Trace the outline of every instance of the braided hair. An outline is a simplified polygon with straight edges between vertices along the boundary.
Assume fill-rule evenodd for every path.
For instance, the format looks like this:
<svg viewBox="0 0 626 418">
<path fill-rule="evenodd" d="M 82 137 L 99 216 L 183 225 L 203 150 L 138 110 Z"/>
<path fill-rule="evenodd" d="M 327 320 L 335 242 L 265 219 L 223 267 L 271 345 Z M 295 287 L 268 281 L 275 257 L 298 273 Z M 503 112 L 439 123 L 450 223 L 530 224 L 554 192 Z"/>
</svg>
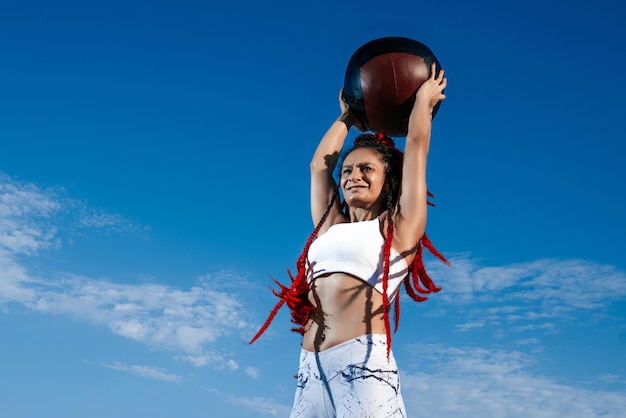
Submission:
<svg viewBox="0 0 626 418">
<path fill-rule="evenodd" d="M 395 145 L 392 139 L 381 133 L 366 133 L 356 137 L 353 148 L 345 155 L 358 148 L 369 148 L 378 153 L 385 166 L 385 182 L 387 186 L 386 205 L 388 218 L 385 240 L 382 250 L 383 262 L 382 294 L 383 302 L 383 313 L 387 342 L 387 353 L 389 357 L 391 346 L 390 302 L 388 294 L 390 259 L 394 230 L 393 214 L 396 210 L 401 191 L 403 154 Z M 296 264 L 296 276 L 287 270 L 292 284 L 288 287 L 273 279 L 280 290 L 270 289 L 280 299 L 260 329 L 250 342 L 252 345 L 266 330 L 283 304 L 287 304 L 291 312 L 291 321 L 298 326 L 291 330 L 304 335 L 306 325 L 316 308 L 311 304 L 308 298 L 310 286 L 307 280 L 307 259 L 309 248 L 328 216 L 339 194 L 339 185 L 333 195 L 322 217 L 307 240 Z M 414 301 L 423 302 L 428 299 L 427 294 L 440 291 L 426 272 L 423 261 L 423 246 L 444 263 L 449 264 L 448 260 L 436 250 L 425 233 L 422 237 L 416 237 L 417 246 L 415 257 L 403 282 L 406 292 Z M 398 330 L 400 316 L 400 296 L 396 295 L 394 306 L 394 333 Z M 343 203 L 344 214 L 348 215 L 347 204 Z"/>
</svg>

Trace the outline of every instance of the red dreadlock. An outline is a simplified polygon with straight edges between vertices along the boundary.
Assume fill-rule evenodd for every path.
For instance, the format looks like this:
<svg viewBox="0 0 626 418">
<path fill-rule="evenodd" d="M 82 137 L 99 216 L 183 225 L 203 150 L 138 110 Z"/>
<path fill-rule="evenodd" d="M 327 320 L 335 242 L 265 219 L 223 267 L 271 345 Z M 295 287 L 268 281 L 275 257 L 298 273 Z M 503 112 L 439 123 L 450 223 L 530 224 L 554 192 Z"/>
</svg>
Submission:
<svg viewBox="0 0 626 418">
<path fill-rule="evenodd" d="M 423 261 L 423 255 L 422 246 L 425 246 L 429 251 L 443 262 L 449 265 L 449 261 L 440 253 L 436 249 L 425 233 L 418 243 L 415 257 L 412 263 L 409 267 L 409 272 L 403 281 L 406 292 L 414 301 L 421 302 L 427 301 L 428 297 L 421 296 L 417 293 L 426 294 L 433 292 L 439 292 L 441 288 L 435 286 L 432 280 L 426 272 Z M 389 215 L 388 219 L 386 235 L 383 250 L 383 281 L 382 286 L 383 308 L 384 320 L 386 332 L 387 346 L 387 355 L 389 358 L 391 347 L 391 338 L 390 313 L 388 293 L 388 287 L 390 263 L 390 254 L 392 246 L 393 236 L 394 230 L 393 217 Z M 397 330 L 399 325 L 400 315 L 400 296 L 398 292 L 395 297 L 394 310 L 394 334 Z M 426 288 L 425 290 L 420 284 L 420 280 Z"/>
<path fill-rule="evenodd" d="M 326 219 L 338 195 L 339 187 L 334 193 L 328 206 L 320 221 L 307 240 L 303 250 L 296 263 L 297 272 L 295 277 L 287 270 L 292 284 L 288 287 L 273 279 L 281 291 L 270 290 L 280 299 L 261 328 L 249 343 L 252 344 L 265 332 L 281 307 L 286 303 L 291 312 L 291 321 L 299 327 L 292 327 L 292 331 L 304 334 L 304 328 L 315 308 L 309 301 L 308 294 L 310 287 L 306 277 L 308 250 Z M 427 248 L 431 253 L 449 266 L 449 261 L 440 253 L 436 249 L 425 233 L 418 241 L 415 258 L 409 268 L 409 272 L 403 281 L 406 292 L 414 301 L 421 302 L 425 301 L 429 298 L 422 295 L 440 291 L 426 272 L 423 261 L 423 247 Z M 383 311 L 387 343 L 387 355 L 389 358 L 391 347 L 391 332 L 389 298 L 388 292 L 390 260 L 394 229 L 393 218 L 391 214 L 399 195 L 400 178 L 396 178 L 387 199 L 388 218 L 386 235 L 382 251 L 383 259 L 383 280 L 382 285 Z M 386 157 L 385 161 L 389 166 L 393 161 L 401 167 L 403 155 L 395 146 L 392 140 L 380 132 L 374 135 L 366 134 L 362 135 L 355 140 L 355 147 L 372 147 Z M 400 295 L 396 293 L 394 307 L 394 333 L 398 330 L 400 316 Z M 362 138 L 374 140 L 378 146 L 371 146 L 366 140 L 358 141 Z M 395 176 L 401 177 L 401 170 Z M 427 196 L 434 197 L 429 191 Z M 428 205 L 434 206 L 429 200 Z"/>
<path fill-rule="evenodd" d="M 291 280 L 291 286 L 287 287 L 276 280 L 272 279 L 280 288 L 279 292 L 271 288 L 272 293 L 280 299 L 270 314 L 261 328 L 249 343 L 251 344 L 259 338 L 265 331 L 273 320 L 277 313 L 285 302 L 290 309 L 292 318 L 291 321 L 299 327 L 292 328 L 292 331 L 304 334 L 304 327 L 307 323 L 311 314 L 316 308 L 309 302 L 308 295 L 310 288 L 306 277 L 307 267 L 307 259 L 309 248 L 329 214 L 332 207 L 339 193 L 338 189 L 336 189 L 325 212 L 320 221 L 307 240 L 303 250 L 296 263 L 296 276 L 294 277 L 289 269 L 286 270 Z"/>
<path fill-rule="evenodd" d="M 389 280 L 390 258 L 393 236 L 393 218 L 389 212 L 386 237 L 383 247 L 383 281 L 382 285 L 383 309 L 384 321 L 386 333 L 387 351 L 387 357 L 389 358 L 391 347 L 391 339 L 390 324 L 389 307 L 388 284 Z M 399 312 L 399 306 L 397 301 L 395 310 Z M 398 300 L 400 295 L 395 295 Z"/>
</svg>

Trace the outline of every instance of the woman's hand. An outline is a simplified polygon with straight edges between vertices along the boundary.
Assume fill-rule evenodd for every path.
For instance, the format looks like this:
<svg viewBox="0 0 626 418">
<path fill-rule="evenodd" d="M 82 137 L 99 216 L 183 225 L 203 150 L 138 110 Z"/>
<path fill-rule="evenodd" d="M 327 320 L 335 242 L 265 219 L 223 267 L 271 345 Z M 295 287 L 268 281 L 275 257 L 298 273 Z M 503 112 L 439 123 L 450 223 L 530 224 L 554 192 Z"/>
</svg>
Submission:
<svg viewBox="0 0 626 418">
<path fill-rule="evenodd" d="M 343 89 L 340 89 L 338 98 L 340 107 L 341 114 L 342 116 L 350 112 L 350 108 L 349 107 L 343 98 Z"/>
<path fill-rule="evenodd" d="M 365 130 L 361 123 L 354 113 L 343 99 L 343 89 L 340 89 L 339 96 L 339 102 L 341 114 L 337 120 L 341 121 L 347 125 L 345 126 L 349 129 L 352 125 L 353 126 L 363 133 Z"/>
<path fill-rule="evenodd" d="M 431 115 L 433 110 L 433 109 L 438 102 L 444 100 L 446 97 L 443 92 L 447 85 L 447 79 L 444 75 L 444 71 L 443 69 L 436 73 L 436 64 L 433 62 L 431 69 L 431 75 L 419 88 L 416 94 L 416 100 L 414 106 L 414 111 L 417 109 L 422 109 L 427 110 Z"/>
</svg>

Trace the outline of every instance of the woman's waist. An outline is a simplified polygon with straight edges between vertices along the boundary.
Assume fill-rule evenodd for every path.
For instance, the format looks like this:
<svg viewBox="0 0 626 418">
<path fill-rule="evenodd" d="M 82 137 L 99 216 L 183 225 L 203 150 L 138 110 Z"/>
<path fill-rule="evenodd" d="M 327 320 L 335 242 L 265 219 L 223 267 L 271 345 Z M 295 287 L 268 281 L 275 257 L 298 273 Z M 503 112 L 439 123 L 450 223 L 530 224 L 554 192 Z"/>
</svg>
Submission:
<svg viewBox="0 0 626 418">
<path fill-rule="evenodd" d="M 302 350 L 311 354 L 314 353 L 320 353 L 322 352 L 326 354 L 340 350 L 344 347 L 348 346 L 356 340 L 371 341 L 376 341 L 386 344 L 386 336 L 384 332 L 380 333 L 360 334 L 355 335 L 331 342 L 329 342 L 319 345 L 309 345 L 303 342 L 302 346 Z"/>
<path fill-rule="evenodd" d="M 369 290 L 376 290 L 372 282 L 351 273 L 338 271 L 340 272 L 327 273 L 317 277 L 310 282 L 310 286 L 313 290 L 314 286 L 321 292 L 342 292 L 346 290 L 362 291 Z M 379 295 L 382 292 L 376 291 Z"/>
<path fill-rule="evenodd" d="M 319 293 L 323 292 L 332 294 L 333 298 L 347 292 L 351 293 L 363 291 L 382 298 L 382 294 L 384 286 L 384 280 L 383 275 L 378 272 L 373 276 L 363 275 L 353 271 L 342 271 L 340 270 L 318 274 L 309 278 L 309 284 L 312 289 L 316 287 Z M 406 276 L 405 273 L 394 273 L 389 275 L 387 282 L 387 293 L 390 299 L 393 299 L 398 288 Z"/>
<path fill-rule="evenodd" d="M 346 273 L 336 272 L 316 278 L 310 285 L 309 296 L 309 301 L 316 307 L 322 307 L 326 314 L 341 315 L 346 311 L 352 310 L 355 305 L 362 314 L 364 303 L 369 306 L 376 305 L 377 309 L 382 303 L 382 294 L 368 283 L 355 276 Z"/>
<path fill-rule="evenodd" d="M 302 349 L 309 351 L 323 351 L 360 336 L 372 334 L 380 334 L 385 335 L 385 327 L 382 315 L 377 314 L 371 315 L 363 315 L 363 308 L 360 315 L 342 315 L 340 318 L 332 314 L 320 313 L 310 320 L 303 336 Z"/>
</svg>

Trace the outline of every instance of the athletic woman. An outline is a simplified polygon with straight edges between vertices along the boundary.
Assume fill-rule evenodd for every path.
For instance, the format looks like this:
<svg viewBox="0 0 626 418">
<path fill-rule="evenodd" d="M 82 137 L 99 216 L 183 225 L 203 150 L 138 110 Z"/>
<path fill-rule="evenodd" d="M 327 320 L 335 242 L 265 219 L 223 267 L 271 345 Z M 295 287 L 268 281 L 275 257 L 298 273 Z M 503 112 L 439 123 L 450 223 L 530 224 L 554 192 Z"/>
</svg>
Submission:
<svg viewBox="0 0 626 418">
<path fill-rule="evenodd" d="M 291 417 L 406 417 L 401 394 L 398 372 L 391 346 L 390 304 L 394 303 L 395 326 L 399 319 L 399 287 L 402 283 L 410 297 L 420 302 L 427 298 L 417 294 L 439 290 L 425 273 L 422 258 L 422 245 L 444 260 L 434 249 L 425 235 L 427 204 L 426 166 L 429 149 L 433 107 L 446 97 L 443 92 L 447 83 L 442 70 L 437 73 L 433 64 L 430 76 L 418 89 L 414 106 L 409 117 L 404 156 L 395 146 L 392 140 L 381 134 L 362 134 L 356 138 L 354 148 L 346 154 L 340 166 L 339 185 L 335 181 L 333 175 L 349 129 L 359 125 L 354 115 L 340 97 L 341 115 L 331 126 L 321 140 L 311 162 L 311 214 L 315 227 L 297 263 L 297 274 L 289 287 L 278 284 L 281 288 L 274 293 L 281 299 L 253 341 L 263 333 L 282 304 L 286 303 L 291 310 L 292 320 L 303 337 L 297 388 Z M 343 202 L 338 198 L 340 188 Z"/>
</svg>

